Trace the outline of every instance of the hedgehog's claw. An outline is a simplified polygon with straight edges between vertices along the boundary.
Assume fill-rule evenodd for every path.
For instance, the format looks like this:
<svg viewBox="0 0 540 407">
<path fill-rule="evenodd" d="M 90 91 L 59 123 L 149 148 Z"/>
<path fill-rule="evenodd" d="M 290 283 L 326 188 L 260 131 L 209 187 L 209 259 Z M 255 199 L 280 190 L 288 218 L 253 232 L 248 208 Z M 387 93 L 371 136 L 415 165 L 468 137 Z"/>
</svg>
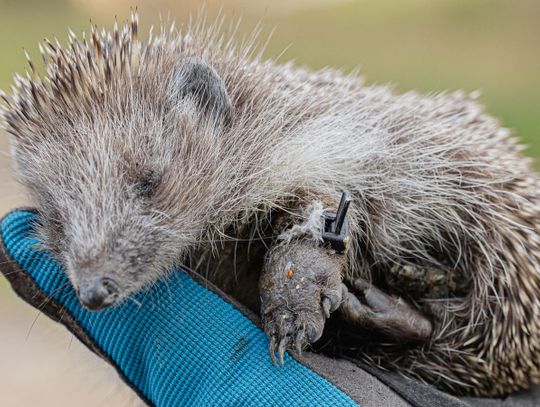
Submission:
<svg viewBox="0 0 540 407">
<path fill-rule="evenodd" d="M 304 345 L 305 339 L 305 329 L 301 328 L 296 335 L 295 340 L 295 344 L 296 350 L 299 355 L 302 355 L 302 350 Z"/>
<path fill-rule="evenodd" d="M 277 363 L 275 355 L 276 347 L 276 340 L 275 335 L 270 335 L 269 338 L 269 342 L 268 351 L 271 359 L 274 366 L 277 366 Z"/>
<path fill-rule="evenodd" d="M 322 299 L 322 304 L 321 304 L 324 315 L 327 319 L 330 317 L 330 313 L 332 305 L 331 301 L 329 298 L 326 297 Z"/>
<path fill-rule="evenodd" d="M 279 364 L 282 368 L 284 366 L 284 362 L 285 354 L 292 339 L 291 335 L 290 335 L 286 326 L 282 324 L 281 327 L 281 332 L 277 333 L 275 330 L 272 334 L 268 334 L 269 338 L 269 353 L 274 366 L 277 366 L 279 360 Z M 301 353 L 301 348 L 303 344 L 297 341 L 303 339 L 299 336 L 302 331 L 300 332 L 296 334 L 295 343 L 297 350 L 300 349 L 299 353 Z M 276 351 L 277 353 L 277 360 L 276 357 Z"/>
<path fill-rule="evenodd" d="M 289 341 L 289 336 L 285 335 L 286 336 L 283 336 L 280 342 L 278 349 L 278 356 L 281 367 L 284 367 L 284 355 L 286 351 Z"/>
</svg>

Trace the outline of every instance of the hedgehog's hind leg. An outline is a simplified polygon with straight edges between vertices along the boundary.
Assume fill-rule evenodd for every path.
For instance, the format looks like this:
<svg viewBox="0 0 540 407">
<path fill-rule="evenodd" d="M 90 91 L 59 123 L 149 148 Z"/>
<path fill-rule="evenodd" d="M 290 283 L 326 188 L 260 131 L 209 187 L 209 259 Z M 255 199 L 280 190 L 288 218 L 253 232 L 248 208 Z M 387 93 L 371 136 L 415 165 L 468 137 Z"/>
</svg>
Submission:
<svg viewBox="0 0 540 407">
<path fill-rule="evenodd" d="M 431 335 L 433 328 L 428 318 L 412 307 L 401 298 L 389 295 L 383 292 L 363 279 L 358 278 L 351 282 L 353 293 L 344 285 L 340 310 L 347 321 L 369 329 L 373 329 L 400 342 L 426 342 Z"/>
</svg>

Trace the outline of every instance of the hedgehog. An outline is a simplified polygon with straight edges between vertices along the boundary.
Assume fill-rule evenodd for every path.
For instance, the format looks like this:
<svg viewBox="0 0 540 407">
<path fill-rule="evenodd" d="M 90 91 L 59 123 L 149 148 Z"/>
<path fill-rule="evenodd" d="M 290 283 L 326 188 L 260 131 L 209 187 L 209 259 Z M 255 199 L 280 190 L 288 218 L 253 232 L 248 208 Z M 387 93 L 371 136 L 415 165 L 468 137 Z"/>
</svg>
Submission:
<svg viewBox="0 0 540 407">
<path fill-rule="evenodd" d="M 259 40 L 235 41 L 235 31 L 221 19 L 211 24 L 201 17 L 180 30 L 166 22 L 159 32 L 140 40 L 136 11 L 127 22 L 108 31 L 92 26 L 90 34 L 79 37 L 70 31 L 68 45 L 46 39 L 40 46 L 46 72 L 40 74 L 31 60 L 25 77 L 17 75 L 10 94 L 2 93 L 2 118 L 10 139 L 18 176 L 39 212 L 38 232 L 42 246 L 61 262 L 82 304 L 92 311 L 115 306 L 179 267 L 201 274 L 261 316 L 272 359 L 282 364 L 285 351 L 300 352 L 307 347 L 354 358 L 434 385 L 455 395 L 502 396 L 540 382 L 540 180 L 516 138 L 483 110 L 475 95 L 460 92 L 423 95 L 415 92 L 397 93 L 390 86 L 366 85 L 361 77 L 329 68 L 315 71 L 264 57 Z"/>
</svg>

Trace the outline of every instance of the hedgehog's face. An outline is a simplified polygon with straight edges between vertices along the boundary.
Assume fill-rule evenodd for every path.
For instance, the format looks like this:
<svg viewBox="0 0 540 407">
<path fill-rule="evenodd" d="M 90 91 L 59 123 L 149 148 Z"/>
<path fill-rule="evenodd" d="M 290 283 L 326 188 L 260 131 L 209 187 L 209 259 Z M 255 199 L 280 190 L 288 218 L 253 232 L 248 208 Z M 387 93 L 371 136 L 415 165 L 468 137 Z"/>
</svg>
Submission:
<svg viewBox="0 0 540 407">
<path fill-rule="evenodd" d="M 210 223 L 208 209 L 219 192 L 212 188 L 223 187 L 212 181 L 220 170 L 219 138 L 231 117 L 231 105 L 223 83 L 212 68 L 197 60 L 188 60 L 169 72 L 169 78 L 161 88 L 151 88 L 144 78 L 139 82 L 111 84 L 98 105 L 86 107 L 89 111 L 75 106 L 72 111 L 58 110 L 54 118 L 47 117 L 39 138 L 18 133 L 12 145 L 22 180 L 33 196 L 41 216 L 40 232 L 45 246 L 62 262 L 82 304 L 93 310 L 114 305 L 153 282 L 173 267 L 198 242 Z"/>
</svg>

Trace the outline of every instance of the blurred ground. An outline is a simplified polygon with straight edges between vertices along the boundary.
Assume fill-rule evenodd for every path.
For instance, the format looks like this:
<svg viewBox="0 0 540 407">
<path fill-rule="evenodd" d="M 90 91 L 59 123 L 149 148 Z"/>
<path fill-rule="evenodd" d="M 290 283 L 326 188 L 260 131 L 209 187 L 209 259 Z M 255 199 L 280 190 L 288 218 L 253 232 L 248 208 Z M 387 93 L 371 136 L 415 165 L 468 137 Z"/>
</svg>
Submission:
<svg viewBox="0 0 540 407">
<path fill-rule="evenodd" d="M 236 0 L 224 2 L 206 0 L 206 10 L 213 16 L 221 6 L 225 14 L 235 17 L 243 14 L 242 33 L 260 20 L 268 31 L 275 26 L 276 30 L 265 52 L 271 57 L 282 53 L 281 60 L 294 59 L 300 64 L 317 68 L 329 65 L 349 71 L 360 66 L 369 83 L 393 82 L 399 91 L 414 89 L 427 92 L 449 89 L 481 90 L 488 111 L 500 117 L 504 125 L 513 129 L 529 146 L 528 154 L 540 158 L 540 2 L 536 0 L 371 0 L 356 1 L 336 0 Z M 17 300 L 0 277 L 0 406 L 133 405 L 138 402 L 125 387 L 118 383 L 114 372 L 87 351 L 63 329 L 42 316 L 33 324 L 38 313 Z M 197 1 L 73 0 L 30 1 L 26 0 L 0 0 L 0 88 L 8 91 L 13 72 L 24 70 L 23 46 L 38 61 L 37 41 L 53 34 L 64 40 L 69 26 L 77 33 L 88 27 L 88 20 L 110 26 L 116 13 L 120 20 L 128 17 L 130 6 L 138 5 L 142 27 L 159 22 L 159 13 L 170 14 L 180 22 L 188 20 L 189 11 L 198 8 Z M 0 131 L 0 214 L 27 202 L 13 180 L 8 154 L 7 138 Z"/>
<path fill-rule="evenodd" d="M 76 339 L 67 333 L 63 327 L 53 323 L 34 309 L 16 300 L 14 294 L 3 289 L 0 298 L 0 405 L 4 407 L 19 406 L 67 406 L 74 405 L 83 407 L 100 406 L 136 406 L 143 405 L 131 391 L 118 380 L 115 371 L 91 353 Z"/>
</svg>

